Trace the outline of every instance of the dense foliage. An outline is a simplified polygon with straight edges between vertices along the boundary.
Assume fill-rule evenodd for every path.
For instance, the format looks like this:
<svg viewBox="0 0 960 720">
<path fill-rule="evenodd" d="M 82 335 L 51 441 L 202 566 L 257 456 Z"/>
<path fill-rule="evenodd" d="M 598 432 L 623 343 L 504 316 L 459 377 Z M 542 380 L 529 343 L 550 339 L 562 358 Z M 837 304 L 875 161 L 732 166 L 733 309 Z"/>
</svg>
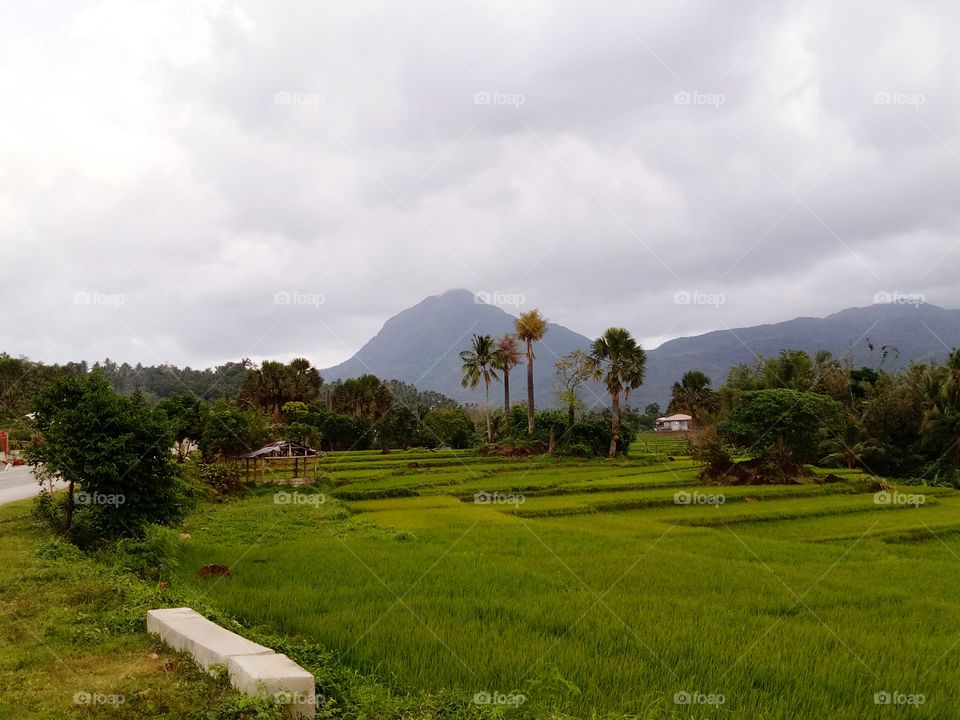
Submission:
<svg viewBox="0 0 960 720">
<path fill-rule="evenodd" d="M 142 395 L 123 396 L 113 391 L 106 379 L 97 372 L 85 376 L 67 375 L 57 379 L 35 396 L 33 426 L 38 436 L 27 452 L 28 459 L 37 466 L 40 477 L 57 477 L 69 483 L 69 490 L 62 498 L 62 507 L 47 507 L 48 515 L 67 532 L 73 532 L 75 521 L 80 518 L 97 537 L 138 536 L 149 522 L 162 523 L 178 518 L 183 510 L 172 454 L 173 434 L 165 415 L 150 406 Z"/>
</svg>

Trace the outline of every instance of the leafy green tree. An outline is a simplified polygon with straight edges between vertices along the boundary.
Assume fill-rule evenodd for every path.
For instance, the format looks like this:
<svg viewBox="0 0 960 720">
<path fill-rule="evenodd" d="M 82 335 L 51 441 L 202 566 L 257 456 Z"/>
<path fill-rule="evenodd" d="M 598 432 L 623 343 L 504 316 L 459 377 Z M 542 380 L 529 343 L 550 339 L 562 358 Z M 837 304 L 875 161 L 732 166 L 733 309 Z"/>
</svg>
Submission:
<svg viewBox="0 0 960 720">
<path fill-rule="evenodd" d="M 234 401 L 222 400 L 210 407 L 202 436 L 199 442 L 199 446 L 204 459 L 209 462 L 215 459 L 234 459 L 244 454 L 262 447 L 270 438 L 270 433 L 267 417 L 257 410 L 240 408 Z"/>
<path fill-rule="evenodd" d="M 535 356 L 533 350 L 533 343 L 542 339 L 548 330 L 548 322 L 536 308 L 520 315 L 515 322 L 515 328 L 520 340 L 526 342 L 527 395 L 528 435 L 533 435 L 535 428 L 534 368 Z"/>
<path fill-rule="evenodd" d="M 492 441 L 489 400 L 489 389 L 491 380 L 498 380 L 494 367 L 497 361 L 497 346 L 489 335 L 474 335 L 472 339 L 471 348 L 460 353 L 460 357 L 462 364 L 462 375 L 461 386 L 475 389 L 482 380 L 485 388 L 485 404 L 484 409 L 486 421 L 486 433 L 488 442 Z"/>
<path fill-rule="evenodd" d="M 792 389 L 806 392 L 813 391 L 816 382 L 813 359 L 803 350 L 785 350 L 780 351 L 779 356 L 763 359 L 762 372 L 765 387 L 769 389 L 780 388 Z"/>
<path fill-rule="evenodd" d="M 609 458 L 616 457 L 620 436 L 621 414 L 620 409 L 621 401 L 629 398 L 630 391 L 639 387 L 644 381 L 646 366 L 646 353 L 626 329 L 611 327 L 593 343 L 590 361 L 594 379 L 603 382 L 611 398 L 611 436 L 609 450 Z"/>
<path fill-rule="evenodd" d="M 719 395 L 711 388 L 711 379 L 700 371 L 695 370 L 686 372 L 678 383 L 674 383 L 672 389 L 672 398 L 668 408 L 668 413 L 686 413 L 692 416 L 696 423 L 702 424 L 707 417 L 718 410 L 720 405 Z"/>
<path fill-rule="evenodd" d="M 178 463 L 183 462 L 189 450 L 191 442 L 197 442 L 202 437 L 204 428 L 207 410 L 206 403 L 202 400 L 192 395 L 177 395 L 161 400 L 157 405 L 157 409 L 165 415 L 171 427 L 174 437 Z"/>
<path fill-rule="evenodd" d="M 165 415 L 149 406 L 141 393 L 128 397 L 117 394 L 102 375 L 94 373 L 85 376 L 63 375 L 37 394 L 33 403 L 33 425 L 40 438 L 26 451 L 27 459 L 36 467 L 39 477 L 59 477 L 68 484 L 62 526 L 68 532 L 74 528 L 74 510 L 79 501 L 103 538 L 141 535 L 147 523 L 166 523 L 180 517 L 184 509 L 170 449 L 174 436 Z"/>
<path fill-rule="evenodd" d="M 555 372 L 558 378 L 557 397 L 567 408 L 567 420 L 570 427 L 574 424 L 577 410 L 584 408 L 584 403 L 579 399 L 578 388 L 591 378 L 592 368 L 588 354 L 582 350 L 576 350 L 558 359 L 555 363 Z"/>
<path fill-rule="evenodd" d="M 782 388 L 742 392 L 737 406 L 729 416 L 718 424 L 718 430 L 723 438 L 759 456 L 777 459 L 780 469 L 787 471 L 794 465 L 816 461 L 821 426 L 836 423 L 840 408 L 839 403 L 823 395 Z"/>
<path fill-rule="evenodd" d="M 466 411 L 460 407 L 446 408 L 433 409 L 428 412 L 424 420 L 424 424 L 428 429 L 427 438 L 437 439 L 443 444 L 455 449 L 470 447 L 470 440 L 474 431 L 474 425 Z"/>
</svg>

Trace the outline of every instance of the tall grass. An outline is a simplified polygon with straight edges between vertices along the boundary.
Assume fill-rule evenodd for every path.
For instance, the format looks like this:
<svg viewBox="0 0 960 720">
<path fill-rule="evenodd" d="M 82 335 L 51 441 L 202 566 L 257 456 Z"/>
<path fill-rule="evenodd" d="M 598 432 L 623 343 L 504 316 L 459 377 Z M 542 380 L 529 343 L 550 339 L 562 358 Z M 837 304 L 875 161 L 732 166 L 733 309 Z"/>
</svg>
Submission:
<svg viewBox="0 0 960 720">
<path fill-rule="evenodd" d="M 957 649 L 960 500 L 952 491 L 934 491 L 922 506 L 881 505 L 845 484 L 722 488 L 696 486 L 695 469 L 683 459 L 651 467 L 629 460 L 615 463 L 493 462 L 450 452 L 425 473 L 388 475 L 405 464 L 394 455 L 329 456 L 325 503 L 276 504 L 269 487 L 220 506 L 202 506 L 190 519 L 178 583 L 251 623 L 323 643 L 348 665 L 398 687 L 453 691 L 468 699 L 478 692 L 522 692 L 533 700 L 549 698 L 577 716 L 604 713 L 720 718 L 837 718 L 843 720 L 900 715 L 921 718 L 952 718 L 960 704 Z M 468 500 L 474 490 L 529 492 L 521 504 L 477 504 Z M 900 708 L 874 704 L 874 695 L 883 691 L 925 695 L 924 705 Z M 195 575 L 200 564 L 230 564 L 235 577 L 204 584 Z M 723 505 L 674 504 L 677 491 L 724 495 Z M 724 695 L 723 705 L 677 706 L 674 694 Z M 370 498 L 370 494 L 405 492 L 415 496 Z M 351 482 L 338 485 L 338 475 L 350 466 Z"/>
</svg>

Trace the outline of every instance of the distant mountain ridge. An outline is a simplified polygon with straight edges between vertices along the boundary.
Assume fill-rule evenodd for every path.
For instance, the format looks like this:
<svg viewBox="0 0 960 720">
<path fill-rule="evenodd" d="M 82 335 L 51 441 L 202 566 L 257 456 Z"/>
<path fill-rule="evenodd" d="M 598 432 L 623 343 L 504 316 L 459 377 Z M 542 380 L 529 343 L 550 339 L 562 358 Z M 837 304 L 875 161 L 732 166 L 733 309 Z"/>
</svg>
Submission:
<svg viewBox="0 0 960 720">
<path fill-rule="evenodd" d="M 666 407 L 672 385 L 687 370 L 702 369 L 717 387 L 724 382 L 731 366 L 752 362 L 757 355 L 775 355 L 783 349 L 801 349 L 811 353 L 823 348 L 839 356 L 849 354 L 855 365 L 879 366 L 881 346 L 893 348 L 883 364 L 891 368 L 945 357 L 951 348 L 960 346 L 960 310 L 949 310 L 925 303 L 920 305 L 884 304 L 846 309 L 823 318 L 804 317 L 773 324 L 720 330 L 671 340 L 648 352 L 647 377 L 643 387 L 631 394 L 630 403 L 636 408 L 655 401 Z M 398 379 L 425 389 L 436 390 L 461 402 L 482 402 L 484 392 L 461 388 L 459 351 L 467 348 L 474 333 L 498 336 L 513 331 L 514 316 L 497 307 L 480 302 L 471 292 L 460 289 L 432 296 L 388 319 L 381 331 L 348 360 L 321 373 L 329 381 L 371 372 L 384 379 Z M 551 322 L 544 340 L 535 344 L 536 363 L 535 388 L 538 407 L 556 406 L 554 360 L 576 349 L 588 349 L 592 340 L 561 325 Z M 525 369 L 522 363 L 511 373 L 511 397 L 515 402 L 526 398 Z M 594 386 L 583 394 L 588 405 L 607 402 L 600 387 Z M 503 402 L 500 384 L 491 387 L 491 404 Z M 630 328 L 639 337 L 638 328 Z"/>
</svg>

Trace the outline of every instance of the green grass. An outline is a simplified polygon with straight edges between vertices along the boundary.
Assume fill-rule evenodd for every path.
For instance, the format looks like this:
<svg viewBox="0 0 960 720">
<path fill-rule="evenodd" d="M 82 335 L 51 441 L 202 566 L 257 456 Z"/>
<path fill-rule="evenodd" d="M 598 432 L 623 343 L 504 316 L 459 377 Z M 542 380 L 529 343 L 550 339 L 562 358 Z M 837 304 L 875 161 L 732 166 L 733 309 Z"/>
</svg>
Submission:
<svg viewBox="0 0 960 720">
<path fill-rule="evenodd" d="M 649 717 L 795 718 L 954 717 L 960 699 L 955 680 L 960 669 L 958 573 L 960 569 L 960 496 L 942 489 L 901 488 L 927 497 L 921 507 L 878 505 L 853 482 L 734 488 L 698 487 L 695 470 L 686 457 L 651 465 L 651 456 L 676 453 L 670 437 L 652 437 L 626 461 L 572 461 L 480 459 L 461 451 L 333 454 L 324 459 L 323 503 L 275 503 L 275 489 L 264 488 L 224 504 L 202 506 L 190 518 L 176 590 L 199 596 L 248 623 L 285 637 L 307 639 L 331 650 L 339 664 L 366 674 L 400 693 L 449 692 L 465 704 L 479 691 L 525 693 L 529 703 L 506 715 L 543 717 L 558 708 L 582 718 L 595 713 Z M 875 705 L 875 692 L 921 693 L 927 702 L 917 708 Z M 676 505 L 675 492 L 724 493 L 723 505 Z M 233 566 L 234 578 L 206 584 L 195 576 L 205 562 Z M 676 706 L 674 693 L 724 694 L 724 705 Z M 524 495 L 522 504 L 477 504 L 470 500 L 479 491 Z"/>
<path fill-rule="evenodd" d="M 320 461 L 322 476 L 317 487 L 261 487 L 221 504 L 200 504 L 184 522 L 179 560 L 167 591 L 55 542 L 31 523 L 24 502 L 0 508 L 0 718 L 190 718 L 220 720 L 261 717 L 258 709 L 145 634 L 144 615 L 148 607 L 186 605 L 289 656 L 314 673 L 329 716 L 352 720 L 380 718 L 760 718 L 953 718 L 960 703 L 955 680 L 960 670 L 958 571 L 960 567 L 960 495 L 945 488 L 898 487 L 923 496 L 923 504 L 878 504 L 853 471 L 834 471 L 840 482 L 758 487 L 703 487 L 674 437 L 652 436 L 626 460 L 504 459 L 457 451 L 331 453 Z M 522 693 L 527 702 L 516 708 L 472 704 L 477 692 Z M 922 693 L 925 703 L 915 707 L 876 705 L 875 692 Z M 676 705 L 673 696 L 683 692 L 725 696 L 723 705 Z M 124 705 L 76 705 L 76 692 L 124 696 Z M 196 569 L 209 562 L 230 565 L 233 578 L 200 580 Z M 513 503 L 474 503 L 479 492 L 512 496 Z M 713 504 L 677 503 L 677 493 L 712 497 Z"/>
<path fill-rule="evenodd" d="M 62 541 L 50 542 L 49 533 L 31 525 L 26 501 L 0 507 L 0 719 L 64 718 L 148 718 L 221 720 L 270 717 L 260 704 L 249 701 L 198 669 L 189 658 L 171 652 L 145 633 L 145 614 L 148 608 L 167 605 L 172 601 L 158 587 L 98 563 Z"/>
</svg>

